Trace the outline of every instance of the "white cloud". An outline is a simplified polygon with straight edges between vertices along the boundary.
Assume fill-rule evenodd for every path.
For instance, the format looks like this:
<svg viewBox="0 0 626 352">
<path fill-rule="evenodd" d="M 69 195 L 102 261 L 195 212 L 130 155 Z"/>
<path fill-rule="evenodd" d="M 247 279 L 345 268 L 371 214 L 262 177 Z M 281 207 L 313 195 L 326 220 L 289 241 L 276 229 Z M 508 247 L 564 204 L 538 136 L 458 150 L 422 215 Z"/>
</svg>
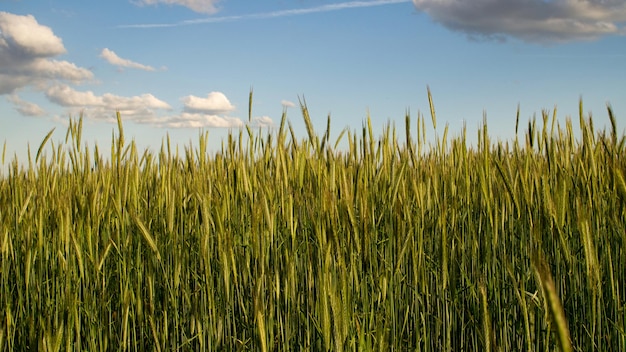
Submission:
<svg viewBox="0 0 626 352">
<path fill-rule="evenodd" d="M 417 9 L 426 13 L 435 20 L 450 29 L 466 33 L 471 37 L 481 37 L 500 40 L 504 40 L 508 37 L 514 37 L 529 42 L 549 43 L 596 39 L 606 35 L 626 35 L 624 24 L 626 20 L 626 3 L 622 0 L 527 0 L 523 1 L 517 0 L 412 0 Z"/>
<path fill-rule="evenodd" d="M 177 116 L 172 116 L 165 119 L 159 124 L 162 126 L 172 128 L 205 128 L 209 127 L 226 128 L 243 127 L 243 122 L 238 118 L 200 113 L 194 113 L 184 112 Z"/>
<path fill-rule="evenodd" d="M 168 4 L 173 5 L 178 5 L 186 7 L 196 12 L 201 13 L 212 14 L 218 11 L 216 5 L 220 0 L 141 0 L 137 3 L 145 5 L 154 5 L 160 3 Z"/>
<path fill-rule="evenodd" d="M 80 92 L 66 85 L 56 85 L 47 89 L 45 93 L 49 100 L 59 105 L 70 108 L 69 112 L 75 114 L 80 111 L 87 117 L 100 120 L 111 120 L 113 115 L 118 111 L 127 119 L 139 122 L 147 120 L 151 121 L 155 118 L 157 110 L 171 110 L 171 106 L 167 103 L 158 99 L 151 94 L 143 94 L 138 96 L 126 97 L 116 95 L 108 93 L 99 96 L 90 91 Z"/>
<path fill-rule="evenodd" d="M 184 104 L 184 111 L 191 113 L 200 112 L 215 115 L 229 112 L 235 109 L 235 108 L 224 94 L 220 92 L 210 92 L 205 99 L 203 98 L 192 95 L 186 96 L 181 99 Z"/>
<path fill-rule="evenodd" d="M 0 11 L 0 30 L 2 37 L 0 40 L 0 44 L 5 47 L 19 48 L 21 52 L 13 52 L 16 54 L 22 54 L 29 57 L 46 57 L 59 55 L 66 52 L 61 39 L 55 35 L 49 27 L 39 25 L 35 18 L 31 15 L 22 16 Z"/>
<path fill-rule="evenodd" d="M 70 62 L 55 60 L 55 56 L 66 53 L 62 41 L 50 28 L 39 24 L 33 16 L 23 16 L 0 12 L 0 95 L 10 94 L 7 98 L 22 115 L 39 116 L 47 113 L 36 104 L 22 100 L 14 91 L 29 86 L 44 92 L 48 100 L 66 109 L 64 116 L 75 116 L 81 114 L 87 118 L 114 122 L 118 110 L 124 119 L 140 124 L 170 128 L 227 127 L 240 127 L 245 124 L 238 118 L 223 115 L 236 109 L 222 92 L 210 92 L 205 99 L 191 95 L 181 99 L 184 103 L 184 111 L 179 114 L 162 114 L 173 109 L 170 105 L 151 94 L 144 94 L 128 97 L 107 93 L 99 95 L 91 91 L 79 91 L 62 81 L 78 83 L 94 78 L 92 72 Z M 154 71 L 152 67 L 121 58 L 105 47 L 100 56 L 113 65 Z M 184 2 L 176 2 L 200 9 L 216 2 L 189 1 Z M 54 115 L 52 120 L 61 122 L 66 121 L 58 115 Z M 267 119 L 261 119 L 258 123 L 267 123 Z"/>
<path fill-rule="evenodd" d="M 16 89 L 28 85 L 32 81 L 31 77 L 12 74 L 5 74 L 0 72 L 0 95 L 9 94 L 13 93 Z"/>
<path fill-rule="evenodd" d="M 296 105 L 295 103 L 287 100 L 283 100 L 282 99 L 281 104 L 284 108 L 288 108 L 295 107 Z"/>
<path fill-rule="evenodd" d="M 66 85 L 58 85 L 49 88 L 46 92 L 46 96 L 52 101 L 60 105 L 68 107 L 78 107 L 82 106 L 99 107 L 105 107 L 114 110 L 135 110 L 143 108 L 168 110 L 172 107 L 167 103 L 158 99 L 151 94 L 143 94 L 138 96 L 128 97 L 119 96 L 108 93 L 98 96 L 91 91 L 81 92 L 77 91 Z"/>
<path fill-rule="evenodd" d="M 94 106 L 103 107 L 104 103 L 102 97 L 98 97 L 92 91 L 82 92 L 77 91 L 66 85 L 56 85 L 58 86 L 53 86 L 47 89 L 46 94 L 47 98 L 51 101 L 62 106 L 69 107 L 79 107 Z"/>
<path fill-rule="evenodd" d="M 108 48 L 104 48 L 99 56 L 104 59 L 112 65 L 120 67 L 133 68 L 148 71 L 156 71 L 153 67 L 135 62 L 130 60 L 121 58 L 114 52 Z"/>
<path fill-rule="evenodd" d="M 142 107 L 152 109 L 157 109 L 170 110 L 171 106 L 167 103 L 158 99 L 151 94 L 143 94 L 139 96 L 127 97 L 122 97 L 107 93 L 102 96 L 105 106 L 111 108 L 118 110 L 135 110 Z"/>
<path fill-rule="evenodd" d="M 46 114 L 45 110 L 36 104 L 22 100 L 19 96 L 14 94 L 7 97 L 10 102 L 14 104 L 16 110 L 21 114 L 25 116 L 42 116 Z"/>
<path fill-rule="evenodd" d="M 172 115 L 159 115 L 159 111 L 172 109 L 169 104 L 155 97 L 151 94 L 145 94 L 129 97 L 118 96 L 108 93 L 99 96 L 90 91 L 78 91 L 66 85 L 57 85 L 46 89 L 46 95 L 49 100 L 68 109 L 68 115 L 76 115 L 81 114 L 87 118 L 115 122 L 115 114 L 118 110 L 124 119 L 135 123 L 167 128 L 227 128 L 243 126 L 243 122 L 238 118 L 218 115 L 219 113 L 210 113 L 206 111 L 223 111 L 225 110 L 187 111 Z M 212 92 L 208 97 L 219 97 L 215 101 L 228 102 L 229 112 L 233 108 L 223 94 L 218 92 Z M 205 104 L 212 99 L 197 98 Z M 265 119 L 260 122 L 268 123 Z"/>
<path fill-rule="evenodd" d="M 39 24 L 33 16 L 29 15 L 23 16 L 0 11 L 0 95 L 11 94 L 16 90 L 31 85 L 39 87 L 51 80 L 65 80 L 75 82 L 80 82 L 93 78 L 92 72 L 86 69 L 78 67 L 74 64 L 66 61 L 53 60 L 52 57 L 65 53 L 65 49 L 61 39 L 55 35 L 50 28 Z"/>
<path fill-rule="evenodd" d="M 34 60 L 27 68 L 30 72 L 38 74 L 41 77 L 51 79 L 62 79 L 78 83 L 85 80 L 93 78 L 92 72 L 86 69 L 79 67 L 72 63 L 66 61 L 48 60 L 38 59 L 40 60 Z"/>
<path fill-rule="evenodd" d="M 274 126 L 274 122 L 273 121 L 270 117 L 266 116 L 262 116 L 258 117 L 253 117 L 251 125 L 255 127 L 270 127 Z"/>
</svg>

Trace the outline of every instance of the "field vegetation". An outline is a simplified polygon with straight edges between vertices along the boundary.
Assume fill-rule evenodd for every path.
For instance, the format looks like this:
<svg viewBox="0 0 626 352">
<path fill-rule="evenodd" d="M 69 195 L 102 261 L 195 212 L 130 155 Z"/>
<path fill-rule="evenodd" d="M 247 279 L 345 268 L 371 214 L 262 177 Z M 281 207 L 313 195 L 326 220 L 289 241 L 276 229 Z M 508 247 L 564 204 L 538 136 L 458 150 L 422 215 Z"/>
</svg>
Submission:
<svg viewBox="0 0 626 352">
<path fill-rule="evenodd" d="M 201 133 L 196 147 L 172 148 L 166 138 L 159 152 L 141 151 L 125 138 L 120 115 L 110 153 L 82 143 L 82 119 L 71 121 L 64 143 L 54 143 L 51 131 L 28 161 L 8 160 L 8 171 L 0 179 L 0 350 L 79 351 L 248 351 L 626 351 L 626 139 L 618 130 L 612 110 L 608 107 L 609 131 L 597 131 L 580 103 L 580 133 L 574 134 L 571 119 L 558 122 L 555 110 L 529 122 L 516 126 L 517 140 L 492 143 L 485 123 L 478 133 L 477 145 L 470 146 L 465 132 L 449 138 L 447 126 L 434 142 L 427 142 L 426 126 L 437 122 L 430 94 L 431 119 L 407 117 L 402 133 L 389 123 L 380 137 L 374 135 L 369 118 L 360 131 L 345 130 L 336 138 L 315 133 L 305 102 L 301 107 L 309 138 L 298 139 L 284 113 L 279 126 L 265 133 L 246 128 L 231 134 L 217 153 L 208 152 L 208 134 Z"/>
</svg>

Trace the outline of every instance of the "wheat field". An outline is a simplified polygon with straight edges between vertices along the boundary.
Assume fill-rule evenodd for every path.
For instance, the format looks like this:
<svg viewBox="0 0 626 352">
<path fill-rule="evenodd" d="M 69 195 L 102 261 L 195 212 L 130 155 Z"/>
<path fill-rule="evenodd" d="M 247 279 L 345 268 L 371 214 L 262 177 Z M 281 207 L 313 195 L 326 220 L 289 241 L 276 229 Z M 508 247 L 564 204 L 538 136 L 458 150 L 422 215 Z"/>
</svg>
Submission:
<svg viewBox="0 0 626 352">
<path fill-rule="evenodd" d="M 579 134 L 574 134 L 571 119 L 557 120 L 556 110 L 520 126 L 518 112 L 517 140 L 492 143 L 486 124 L 479 129 L 477 146 L 468 145 L 466 131 L 449 138 L 448 129 L 432 143 L 426 142 L 426 125 L 437 123 L 430 93 L 431 119 L 406 117 L 402 133 L 389 123 L 380 136 L 375 136 L 369 118 L 359 131 L 346 130 L 331 139 L 330 125 L 322 136 L 315 131 L 305 103 L 300 105 L 309 138 L 298 139 L 285 113 L 276 129 L 264 133 L 247 128 L 231 133 L 217 153 L 208 152 L 208 133 L 200 133 L 196 147 L 172 148 L 167 138 L 158 153 L 138 150 L 134 142 L 125 140 L 121 115 L 110 153 L 82 142 L 82 120 L 71 120 L 64 143 L 55 143 L 50 131 L 29 160 L 1 160 L 8 170 L 0 179 L 0 351 L 87 351 L 626 351 L 626 145 L 609 106 L 610 131 L 596 131 L 580 102 Z"/>
</svg>

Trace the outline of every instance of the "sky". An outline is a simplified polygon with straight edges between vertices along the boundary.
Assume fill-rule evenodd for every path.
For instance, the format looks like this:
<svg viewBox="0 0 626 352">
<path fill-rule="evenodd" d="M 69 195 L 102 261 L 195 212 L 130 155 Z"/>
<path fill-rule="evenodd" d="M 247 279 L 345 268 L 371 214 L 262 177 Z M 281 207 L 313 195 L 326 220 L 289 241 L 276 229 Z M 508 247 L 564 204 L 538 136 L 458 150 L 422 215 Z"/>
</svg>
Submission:
<svg viewBox="0 0 626 352">
<path fill-rule="evenodd" d="M 626 125 L 626 4 L 625 0 L 285 0 L 128 0 L 91 2 L 71 0 L 0 0 L 0 143 L 6 146 L 5 166 L 16 155 L 21 164 L 26 161 L 28 145 L 33 155 L 48 132 L 55 127 L 52 139 L 57 145 L 64 141 L 69 119 L 84 116 L 83 142 L 107 150 L 116 127 L 115 112 L 121 112 L 126 140 L 133 139 L 141 149 L 159 150 L 165 136 L 181 148 L 197 141 L 199 133 L 209 132 L 209 150 L 218 151 L 224 138 L 250 125 L 256 131 L 275 131 L 285 110 L 298 137 L 307 137 L 299 105 L 305 101 L 318 134 L 323 134 L 329 114 L 331 118 L 331 141 L 345 128 L 359 132 L 369 115 L 377 136 L 389 122 L 403 135 L 405 113 L 411 113 L 414 132 L 418 112 L 430 120 L 427 88 L 431 90 L 437 117 L 437 129 L 428 123 L 429 136 L 441 135 L 447 124 L 450 136 L 458 136 L 465 125 L 470 141 L 486 119 L 491 140 L 512 140 L 515 136 L 515 117 L 519 105 L 522 124 L 556 107 L 558 120 L 562 125 L 569 115 L 577 126 L 579 99 L 583 100 L 585 114 L 591 112 L 596 126 L 608 126 L 607 103 L 614 109 L 620 134 Z M 249 91 L 253 90 L 252 120 L 248 115 Z"/>
</svg>

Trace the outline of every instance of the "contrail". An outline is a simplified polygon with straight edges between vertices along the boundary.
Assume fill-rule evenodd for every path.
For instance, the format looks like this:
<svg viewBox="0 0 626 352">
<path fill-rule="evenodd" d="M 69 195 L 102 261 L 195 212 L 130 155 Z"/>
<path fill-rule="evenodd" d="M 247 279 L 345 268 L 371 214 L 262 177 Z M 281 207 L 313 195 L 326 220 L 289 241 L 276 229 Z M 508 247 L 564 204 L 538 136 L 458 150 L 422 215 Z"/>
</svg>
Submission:
<svg viewBox="0 0 626 352">
<path fill-rule="evenodd" d="M 274 11 L 273 12 L 250 14 L 229 16 L 209 17 L 200 19 L 188 20 L 172 23 L 136 24 L 122 25 L 116 26 L 119 28 L 155 28 L 174 27 L 190 25 L 206 24 L 224 22 L 230 22 L 246 20 L 266 19 L 302 15 L 315 13 L 336 11 L 346 9 L 372 7 L 411 2 L 413 0 L 373 0 L 371 1 L 353 1 L 333 4 L 329 4 L 316 7 L 295 9 Z"/>
</svg>

